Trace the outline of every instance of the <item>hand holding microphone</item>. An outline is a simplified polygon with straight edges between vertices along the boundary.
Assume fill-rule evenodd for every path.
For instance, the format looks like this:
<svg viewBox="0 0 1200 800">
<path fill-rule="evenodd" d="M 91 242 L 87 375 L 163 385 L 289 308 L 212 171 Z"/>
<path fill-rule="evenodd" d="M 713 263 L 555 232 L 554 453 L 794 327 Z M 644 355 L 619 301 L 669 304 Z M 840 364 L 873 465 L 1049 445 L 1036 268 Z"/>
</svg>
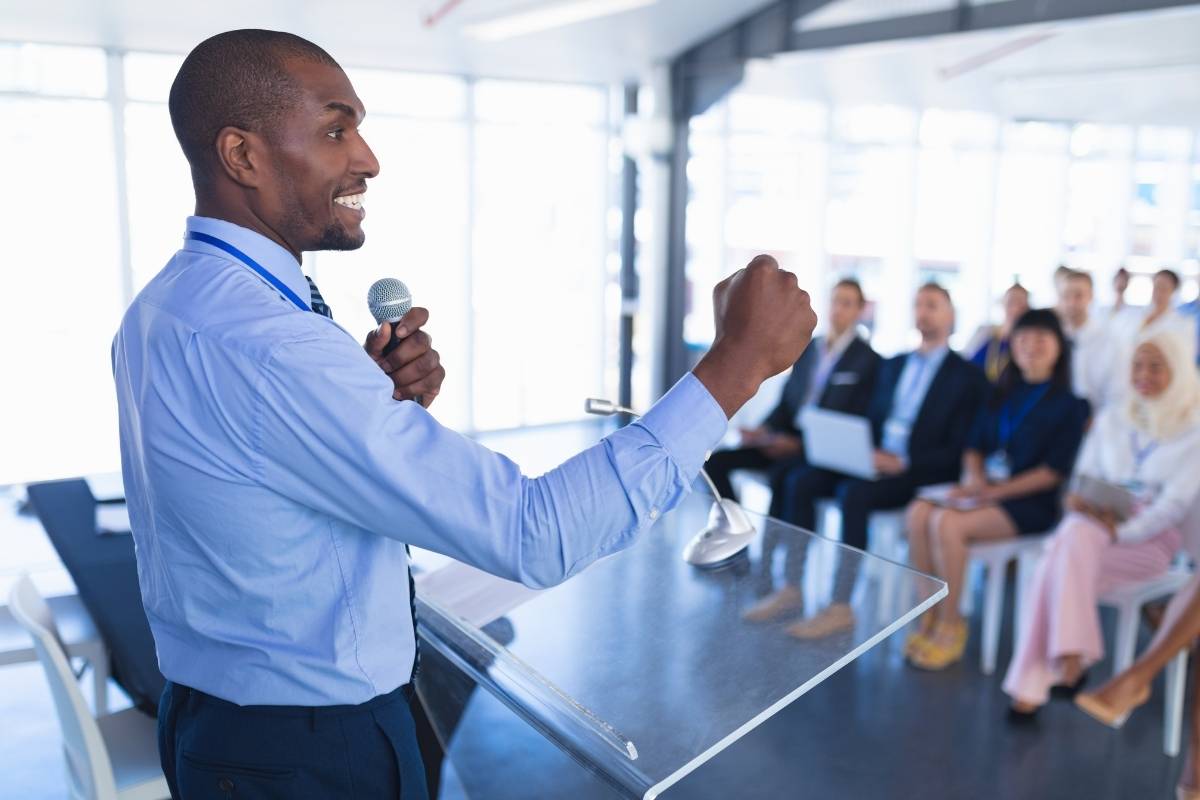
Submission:
<svg viewBox="0 0 1200 800">
<path fill-rule="evenodd" d="M 397 400 L 414 400 L 427 408 L 439 393 L 445 374 L 438 352 L 432 348 L 432 339 L 422 328 L 428 321 L 429 313 L 427 309 L 413 306 L 407 286 L 395 279 L 381 279 L 371 286 L 368 296 L 368 304 L 379 327 L 368 334 L 363 348 L 392 380 L 394 385 L 393 397 Z"/>
</svg>

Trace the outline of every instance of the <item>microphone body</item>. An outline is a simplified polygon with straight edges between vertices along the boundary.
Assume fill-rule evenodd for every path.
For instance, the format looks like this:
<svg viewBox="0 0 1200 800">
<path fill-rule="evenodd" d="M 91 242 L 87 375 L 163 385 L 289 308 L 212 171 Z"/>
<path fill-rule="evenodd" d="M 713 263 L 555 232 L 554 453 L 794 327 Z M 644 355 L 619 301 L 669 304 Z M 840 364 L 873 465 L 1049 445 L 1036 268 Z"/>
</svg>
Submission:
<svg viewBox="0 0 1200 800">
<path fill-rule="evenodd" d="M 400 280 L 393 278 L 383 278 L 373 283 L 368 292 L 368 306 L 377 324 L 388 322 L 394 324 L 404 317 L 412 307 L 412 298 L 408 287 Z M 386 356 L 397 346 L 400 341 L 397 337 L 393 326 L 390 342 L 384 347 L 382 354 Z"/>
</svg>

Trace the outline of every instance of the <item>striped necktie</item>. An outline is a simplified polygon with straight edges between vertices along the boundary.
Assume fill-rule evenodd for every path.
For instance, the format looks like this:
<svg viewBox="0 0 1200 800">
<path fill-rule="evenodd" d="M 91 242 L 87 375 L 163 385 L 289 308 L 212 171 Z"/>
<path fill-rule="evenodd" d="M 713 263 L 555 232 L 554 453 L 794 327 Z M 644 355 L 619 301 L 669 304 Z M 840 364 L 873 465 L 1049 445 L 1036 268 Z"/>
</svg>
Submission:
<svg viewBox="0 0 1200 800">
<path fill-rule="evenodd" d="M 410 610 L 413 628 L 414 640 L 414 665 L 410 683 L 415 682 L 420 664 L 419 640 L 417 634 L 417 618 L 415 606 L 415 585 L 410 564 L 408 571 Z M 314 281 L 310 277 L 305 276 L 309 286 L 311 299 L 311 307 L 314 312 L 331 319 L 333 318 L 332 311 L 326 303 Z M 405 545 L 406 555 L 411 559 L 411 553 L 407 544 Z"/>
<path fill-rule="evenodd" d="M 331 310 L 324 300 L 314 281 L 307 276 L 305 276 L 310 289 L 311 301 L 311 307 L 314 312 L 328 318 L 332 319 L 332 314 Z"/>
</svg>

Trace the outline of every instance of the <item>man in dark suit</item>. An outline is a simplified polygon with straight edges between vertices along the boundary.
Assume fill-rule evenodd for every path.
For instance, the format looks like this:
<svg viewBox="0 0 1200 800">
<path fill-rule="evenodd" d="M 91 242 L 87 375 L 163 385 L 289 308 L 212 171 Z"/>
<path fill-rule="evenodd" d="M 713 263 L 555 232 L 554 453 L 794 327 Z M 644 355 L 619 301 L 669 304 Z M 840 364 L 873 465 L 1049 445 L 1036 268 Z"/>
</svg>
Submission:
<svg viewBox="0 0 1200 800">
<path fill-rule="evenodd" d="M 782 519 L 812 531 L 815 526 L 815 502 L 821 498 L 836 497 L 842 512 L 842 542 L 860 549 L 866 549 L 868 520 L 871 512 L 904 507 L 922 486 L 956 481 L 960 473 L 962 453 L 972 420 L 985 393 L 986 382 L 981 371 L 948 349 L 955 312 L 948 291 L 935 284 L 927 284 L 918 291 L 915 303 L 915 321 L 922 340 L 918 350 L 891 358 L 881 365 L 868 411 L 876 444 L 874 463 L 878 476 L 870 481 L 810 466 L 795 467 L 780 481 L 783 495 L 775 504 Z M 855 559 L 841 559 L 833 604 L 816 616 L 793 624 L 787 632 L 803 639 L 824 636 L 853 626 L 854 619 L 848 602 L 856 574 Z M 796 605 L 767 598 L 747 615 L 752 620 L 770 619 Z M 793 580 L 799 580 L 803 558 L 795 558 L 787 571 Z M 782 589 L 791 599 L 799 596 L 793 584 Z"/>
<path fill-rule="evenodd" d="M 803 443 L 797 419 L 804 407 L 814 404 L 822 408 L 857 415 L 866 413 L 881 359 L 856 332 L 865 306 L 865 299 L 859 282 L 845 278 L 835 285 L 831 298 L 828 332 L 815 340 L 795 364 L 785 386 L 779 403 L 759 428 L 742 430 L 742 447 L 714 453 L 705 467 L 722 496 L 734 498 L 729 474 L 735 469 L 768 470 L 774 498 L 781 495 L 779 482 L 789 469 L 804 463 Z M 771 516 L 779 516 L 782 508 L 776 508 L 773 501 Z"/>
</svg>

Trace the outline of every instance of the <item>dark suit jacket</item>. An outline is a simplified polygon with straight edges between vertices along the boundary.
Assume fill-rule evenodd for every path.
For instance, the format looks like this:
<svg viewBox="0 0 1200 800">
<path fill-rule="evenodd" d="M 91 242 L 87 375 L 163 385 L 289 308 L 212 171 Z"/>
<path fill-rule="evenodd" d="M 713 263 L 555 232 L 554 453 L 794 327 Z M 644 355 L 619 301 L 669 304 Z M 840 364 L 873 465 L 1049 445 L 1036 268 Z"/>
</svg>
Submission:
<svg viewBox="0 0 1200 800">
<path fill-rule="evenodd" d="M 818 401 L 818 406 L 825 409 L 856 415 L 866 414 L 872 395 L 881 358 L 864 340 L 856 337 L 846 348 L 834 366 Z M 773 431 L 795 435 L 801 433 L 794 424 L 796 415 L 806 398 L 820 359 L 821 338 L 810 345 L 795 364 L 784 388 L 780 402 L 763 423 Z"/>
<path fill-rule="evenodd" d="M 909 472 L 920 484 L 956 481 L 960 477 L 962 456 L 975 415 L 984 399 L 987 385 L 983 371 L 951 351 L 946 357 L 929 387 L 910 434 L 909 445 Z M 881 442 L 884 424 L 891 413 L 895 391 L 909 354 L 905 353 L 886 360 L 880 367 L 875 389 L 868 412 L 877 445 Z"/>
</svg>

